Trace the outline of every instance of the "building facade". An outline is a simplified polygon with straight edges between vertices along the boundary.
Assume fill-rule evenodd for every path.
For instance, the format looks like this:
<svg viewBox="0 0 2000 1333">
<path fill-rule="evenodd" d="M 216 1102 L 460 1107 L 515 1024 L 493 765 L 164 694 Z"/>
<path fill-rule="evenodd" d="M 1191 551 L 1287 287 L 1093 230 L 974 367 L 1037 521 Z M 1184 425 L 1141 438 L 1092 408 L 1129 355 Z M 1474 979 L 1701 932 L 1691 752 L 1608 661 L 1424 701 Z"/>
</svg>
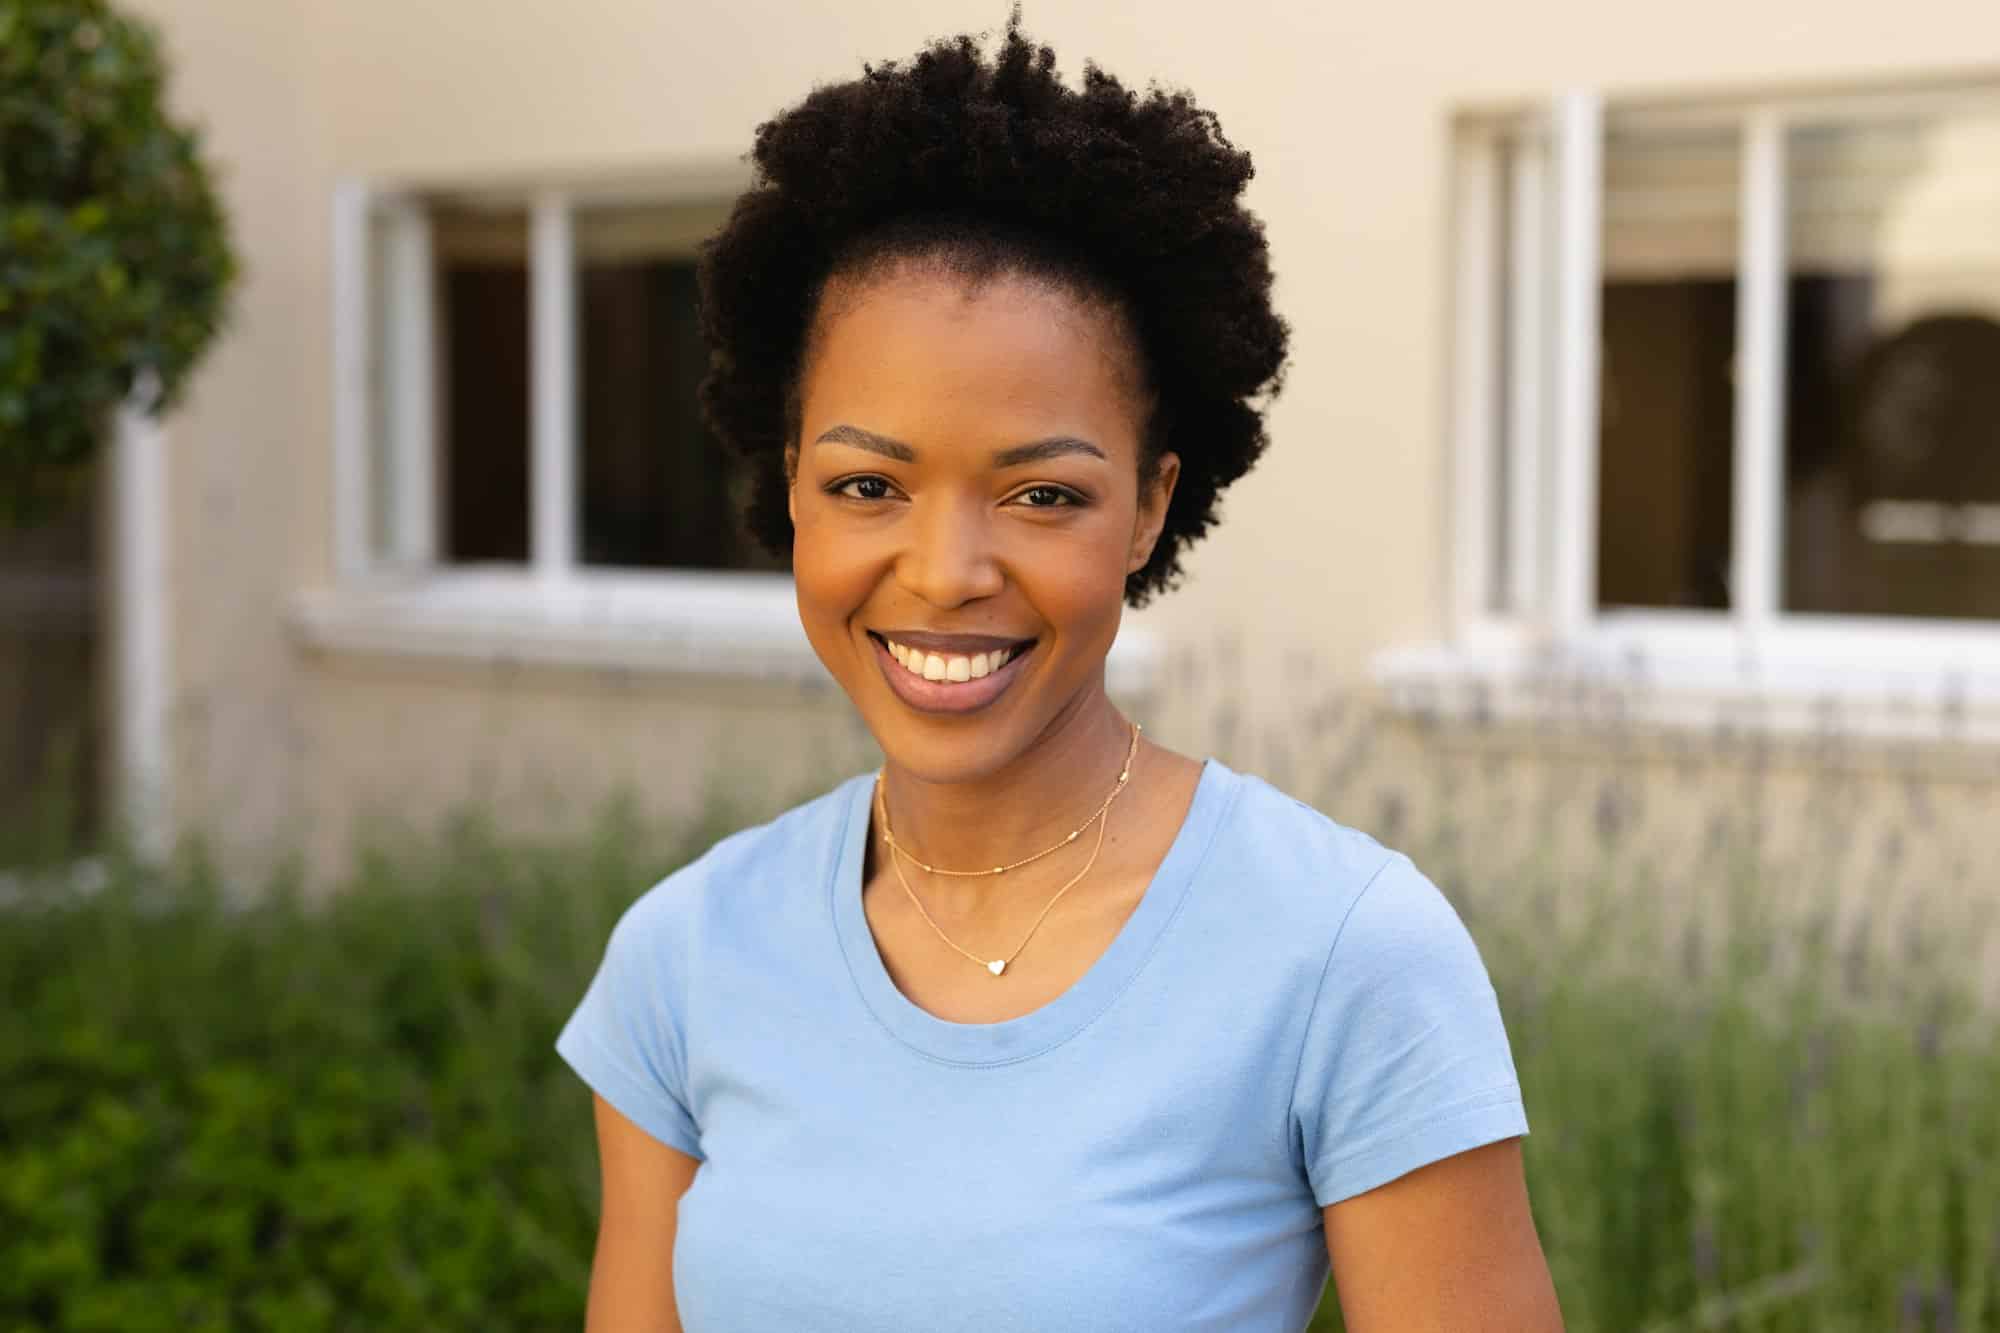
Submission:
<svg viewBox="0 0 2000 1333">
<path fill-rule="evenodd" d="M 1690 733 L 1772 738 L 1753 761 L 1806 775 L 1812 736 L 1851 730 L 1851 768 L 1900 791 L 1916 781 L 1973 829 L 2000 777 L 2000 8 L 1973 0 L 1835 7 L 1798 0 L 1640 8 L 1541 0 L 1506 6 L 1208 6 L 1159 1 L 1028 13 L 1074 75 L 1087 57 L 1128 79 L 1189 86 L 1258 164 L 1249 202 L 1266 221 L 1294 356 L 1264 462 L 1232 491 L 1184 586 L 1126 622 L 1112 681 L 1158 735 L 1312 787 L 1342 750 L 1348 698 L 1372 700 L 1375 762 L 1408 776 L 1465 765 L 1690 765 Z M 762 0 L 571 3 L 141 0 L 166 35 L 178 108 L 205 127 L 246 267 L 233 325 L 160 440 L 158 481 L 116 510 L 155 513 L 161 648 L 104 692 L 114 734 L 154 736 L 162 821 L 253 859 L 299 850 L 332 871 L 359 820 L 428 817 L 468 798 L 494 801 L 526 823 L 562 822 L 621 788 L 670 813 L 741 775 L 792 795 L 867 760 L 866 743 L 795 629 L 787 584 L 719 522 L 732 497 L 685 406 L 696 365 L 688 309 L 691 250 L 742 184 L 754 126 L 808 90 L 948 31 L 1003 23 L 998 6 L 892 0 L 834 8 Z M 133 623 L 129 578 L 104 622 L 116 638 Z"/>
</svg>

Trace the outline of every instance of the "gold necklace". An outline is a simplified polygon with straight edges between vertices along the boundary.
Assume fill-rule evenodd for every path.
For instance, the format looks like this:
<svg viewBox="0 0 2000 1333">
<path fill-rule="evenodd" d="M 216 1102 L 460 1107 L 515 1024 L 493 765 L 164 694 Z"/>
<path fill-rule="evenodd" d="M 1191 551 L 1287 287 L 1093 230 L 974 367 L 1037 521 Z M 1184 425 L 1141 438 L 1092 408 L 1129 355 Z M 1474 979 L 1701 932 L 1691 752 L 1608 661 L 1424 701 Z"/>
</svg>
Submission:
<svg viewBox="0 0 2000 1333">
<path fill-rule="evenodd" d="M 1101 853 L 1108 821 L 1108 808 L 1128 783 L 1141 727 L 1135 721 L 1128 752 L 1114 788 L 1092 816 L 1060 842 L 1026 859 L 987 870 L 973 871 L 940 870 L 917 859 L 895 841 L 889 823 L 881 772 L 875 784 L 876 807 L 882 824 L 883 839 L 891 848 L 891 864 L 901 885 L 923 919 L 947 945 L 998 978 L 1025 947 L 1056 902 L 1087 874 Z M 1101 821 L 1094 850 L 1082 869 L 1070 879 L 1049 900 L 1014 950 L 1003 958 L 986 960 L 960 946 L 943 931 L 922 905 L 904 873 L 900 858 L 907 856 L 931 873 L 961 876 L 997 875 L 1038 860 L 1074 841 L 1091 823 Z"/>
<path fill-rule="evenodd" d="M 1018 861 L 988 869 L 966 871 L 943 869 L 923 861 L 897 843 L 888 824 L 885 799 L 880 802 L 883 827 L 882 836 L 893 850 L 911 859 L 928 873 L 954 877 L 976 877 L 1002 874 L 1042 859 L 1072 842 L 1097 819 L 1104 815 L 1127 783 L 1142 726 L 1135 721 L 1127 754 L 1114 788 L 1093 814 L 1062 840 L 1038 853 Z M 876 787 L 879 795 L 883 776 L 878 772 Z"/>
</svg>

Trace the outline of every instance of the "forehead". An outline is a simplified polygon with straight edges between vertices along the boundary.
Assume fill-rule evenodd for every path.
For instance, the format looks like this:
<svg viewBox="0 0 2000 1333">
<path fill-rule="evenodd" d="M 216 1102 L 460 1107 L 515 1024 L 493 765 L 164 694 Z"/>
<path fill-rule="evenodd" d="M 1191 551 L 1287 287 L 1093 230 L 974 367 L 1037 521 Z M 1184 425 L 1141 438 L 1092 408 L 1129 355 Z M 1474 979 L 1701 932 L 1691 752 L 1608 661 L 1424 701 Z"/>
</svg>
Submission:
<svg viewBox="0 0 2000 1333">
<path fill-rule="evenodd" d="M 1135 449 L 1140 414 L 1136 351 L 1119 313 L 1040 279 L 1004 274 L 977 282 L 908 265 L 883 275 L 830 280 L 815 318 L 800 396 L 807 427 L 823 415 L 910 440 L 930 436 L 1007 443 L 1054 433 L 1082 434 L 1108 448 Z"/>
</svg>

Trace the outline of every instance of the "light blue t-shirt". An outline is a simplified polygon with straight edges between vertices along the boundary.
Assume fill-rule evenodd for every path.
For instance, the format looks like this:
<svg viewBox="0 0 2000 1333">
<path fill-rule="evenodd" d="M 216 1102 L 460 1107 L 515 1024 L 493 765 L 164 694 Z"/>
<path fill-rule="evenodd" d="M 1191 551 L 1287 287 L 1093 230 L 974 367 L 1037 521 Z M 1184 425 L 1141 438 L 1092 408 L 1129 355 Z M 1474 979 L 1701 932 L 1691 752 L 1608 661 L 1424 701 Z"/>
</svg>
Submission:
<svg viewBox="0 0 2000 1333">
<path fill-rule="evenodd" d="M 992 1025 L 944 1022 L 910 1002 L 890 980 L 866 921 L 860 892 L 872 779 L 861 776 L 765 825 L 730 837 L 638 899 L 616 927 L 600 970 L 556 1046 L 589 1086 L 648 1133 L 703 1162 L 681 1204 L 672 1264 L 679 1312 L 688 1333 L 1194 1332 L 1296 1333 L 1307 1325 L 1329 1274 L 1320 1207 L 1376 1187 L 1429 1162 L 1528 1131 L 1508 1042 L 1485 966 L 1453 907 L 1406 858 L 1269 787 L 1209 759 L 1185 822 L 1143 897 L 1105 953 L 1066 993 L 1029 1015 Z"/>
</svg>

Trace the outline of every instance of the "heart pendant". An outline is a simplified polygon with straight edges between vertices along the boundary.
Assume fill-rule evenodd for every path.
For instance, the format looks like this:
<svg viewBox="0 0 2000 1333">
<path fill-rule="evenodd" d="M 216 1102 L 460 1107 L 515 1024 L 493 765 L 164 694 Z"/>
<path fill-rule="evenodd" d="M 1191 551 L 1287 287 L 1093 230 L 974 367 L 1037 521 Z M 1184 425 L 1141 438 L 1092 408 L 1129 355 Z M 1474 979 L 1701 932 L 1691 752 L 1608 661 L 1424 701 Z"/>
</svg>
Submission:
<svg viewBox="0 0 2000 1333">
<path fill-rule="evenodd" d="M 1006 966 L 1006 960 L 1002 959 L 997 959 L 987 963 L 987 968 L 991 974 L 998 976 L 1002 974 Z"/>
</svg>

